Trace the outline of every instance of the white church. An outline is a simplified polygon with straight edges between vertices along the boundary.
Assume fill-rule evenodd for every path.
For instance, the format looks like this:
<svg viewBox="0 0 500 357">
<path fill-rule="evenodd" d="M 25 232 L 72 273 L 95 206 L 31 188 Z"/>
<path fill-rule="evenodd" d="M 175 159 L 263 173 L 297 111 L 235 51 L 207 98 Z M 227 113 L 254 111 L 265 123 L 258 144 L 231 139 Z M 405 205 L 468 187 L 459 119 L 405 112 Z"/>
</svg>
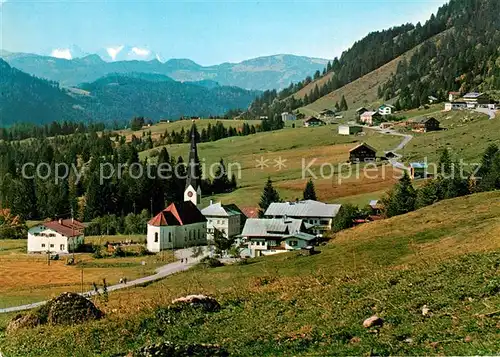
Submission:
<svg viewBox="0 0 500 357">
<path fill-rule="evenodd" d="M 147 249 L 152 252 L 158 252 L 168 249 L 174 249 L 207 244 L 207 220 L 200 211 L 198 207 L 201 202 L 201 189 L 200 184 L 201 178 L 199 172 L 199 161 L 197 153 L 197 146 L 194 125 L 191 131 L 191 144 L 188 163 L 186 185 L 184 193 L 184 202 L 170 204 L 168 207 L 159 213 L 148 222 L 147 237 Z"/>
</svg>

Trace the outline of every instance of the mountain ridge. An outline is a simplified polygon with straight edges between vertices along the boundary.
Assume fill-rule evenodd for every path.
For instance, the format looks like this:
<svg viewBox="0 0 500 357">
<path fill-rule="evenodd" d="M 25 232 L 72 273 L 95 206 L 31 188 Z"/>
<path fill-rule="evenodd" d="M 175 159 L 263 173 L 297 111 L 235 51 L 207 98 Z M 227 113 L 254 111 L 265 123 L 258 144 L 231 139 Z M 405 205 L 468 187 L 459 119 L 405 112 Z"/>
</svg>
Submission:
<svg viewBox="0 0 500 357">
<path fill-rule="evenodd" d="M 218 65 L 203 66 L 189 59 L 184 58 L 172 59 L 162 62 L 155 58 L 148 61 L 140 60 L 117 61 L 107 62 L 96 54 L 91 54 L 80 58 L 70 59 L 65 59 L 33 54 L 5 52 L 0 52 L 0 56 L 12 66 L 35 76 L 59 82 L 63 86 L 75 86 L 86 82 L 90 82 L 111 73 L 127 73 L 131 72 L 152 73 L 166 75 L 177 81 L 186 82 L 206 80 L 212 80 L 218 82 L 222 85 L 234 86 L 251 90 L 262 90 L 270 88 L 284 88 L 292 82 L 311 74 L 325 66 L 328 60 L 320 58 L 282 54 L 258 57 L 235 63 L 226 62 Z"/>
<path fill-rule="evenodd" d="M 242 89 L 237 87 L 221 86 L 214 82 L 179 82 L 160 74 L 135 72 L 127 73 L 112 73 L 90 82 L 84 83 L 77 87 L 61 88 L 57 82 L 37 78 L 12 67 L 5 61 L 0 59 L 0 126 L 6 126 L 22 122 L 42 124 L 53 121 L 95 121 L 111 123 L 116 122 L 126 122 L 135 116 L 142 116 L 155 120 L 165 118 L 176 119 L 182 116 L 200 116 L 221 115 L 232 109 L 245 109 L 260 92 Z"/>
</svg>

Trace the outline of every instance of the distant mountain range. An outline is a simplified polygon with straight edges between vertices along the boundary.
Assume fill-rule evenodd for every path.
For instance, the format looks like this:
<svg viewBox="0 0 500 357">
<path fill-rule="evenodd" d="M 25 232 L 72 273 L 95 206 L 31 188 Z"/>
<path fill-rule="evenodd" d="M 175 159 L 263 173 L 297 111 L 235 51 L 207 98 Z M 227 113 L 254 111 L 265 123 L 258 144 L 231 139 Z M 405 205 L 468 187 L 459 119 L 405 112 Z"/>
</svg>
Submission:
<svg viewBox="0 0 500 357">
<path fill-rule="evenodd" d="M 0 126 L 6 126 L 21 122 L 29 122 L 41 124 L 53 121 L 71 120 L 82 121 L 126 122 L 135 116 L 143 116 L 155 120 L 165 118 L 176 119 L 183 115 L 198 115 L 203 116 L 220 115 L 231 109 L 247 107 L 260 92 L 227 86 L 222 86 L 215 82 L 207 80 L 189 83 L 181 83 L 161 74 L 135 72 L 108 74 L 94 81 L 82 84 L 76 87 L 61 88 L 57 82 L 34 77 L 11 66 L 0 58 Z"/>
<path fill-rule="evenodd" d="M 223 86 L 236 86 L 242 88 L 254 90 L 281 89 L 308 76 L 312 76 L 315 71 L 324 69 L 329 60 L 290 55 L 278 55 L 255 58 L 238 63 L 227 63 L 211 66 L 202 66 L 188 59 L 172 59 L 163 63 L 157 54 L 142 48 L 120 46 L 106 49 L 97 54 L 86 55 L 79 47 L 52 50 L 52 56 L 46 56 L 24 53 L 13 53 L 5 51 L 0 51 L 0 56 L 12 66 L 35 76 L 58 82 L 63 86 L 75 86 L 82 83 L 94 81 L 111 73 L 151 73 L 165 75 L 177 81 L 188 82 L 208 80 L 217 82 Z"/>
</svg>

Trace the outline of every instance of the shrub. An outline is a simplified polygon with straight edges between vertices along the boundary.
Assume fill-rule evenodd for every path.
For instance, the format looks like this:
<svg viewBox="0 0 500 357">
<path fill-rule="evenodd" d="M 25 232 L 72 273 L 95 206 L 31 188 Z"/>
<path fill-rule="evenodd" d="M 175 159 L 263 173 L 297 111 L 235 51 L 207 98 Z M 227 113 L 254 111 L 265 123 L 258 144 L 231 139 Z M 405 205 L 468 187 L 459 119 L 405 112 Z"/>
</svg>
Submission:
<svg viewBox="0 0 500 357">
<path fill-rule="evenodd" d="M 221 261 L 216 258 L 210 257 L 209 258 L 208 256 L 201 259 L 199 265 L 205 268 L 214 268 L 224 266 L 224 265 Z"/>
</svg>

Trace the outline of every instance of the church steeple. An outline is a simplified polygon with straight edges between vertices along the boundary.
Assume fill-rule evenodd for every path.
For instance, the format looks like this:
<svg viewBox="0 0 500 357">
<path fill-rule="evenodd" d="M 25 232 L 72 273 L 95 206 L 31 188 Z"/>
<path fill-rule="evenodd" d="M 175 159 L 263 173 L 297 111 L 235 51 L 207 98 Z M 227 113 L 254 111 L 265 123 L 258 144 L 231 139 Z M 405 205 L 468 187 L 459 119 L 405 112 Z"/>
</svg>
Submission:
<svg viewBox="0 0 500 357">
<path fill-rule="evenodd" d="M 191 140 L 187 172 L 186 184 L 184 196 L 184 201 L 192 201 L 196 205 L 200 204 L 201 194 L 201 189 L 200 185 L 201 179 L 201 170 L 198 156 L 197 151 L 197 146 L 196 127 L 193 123 L 191 130 Z"/>
</svg>

